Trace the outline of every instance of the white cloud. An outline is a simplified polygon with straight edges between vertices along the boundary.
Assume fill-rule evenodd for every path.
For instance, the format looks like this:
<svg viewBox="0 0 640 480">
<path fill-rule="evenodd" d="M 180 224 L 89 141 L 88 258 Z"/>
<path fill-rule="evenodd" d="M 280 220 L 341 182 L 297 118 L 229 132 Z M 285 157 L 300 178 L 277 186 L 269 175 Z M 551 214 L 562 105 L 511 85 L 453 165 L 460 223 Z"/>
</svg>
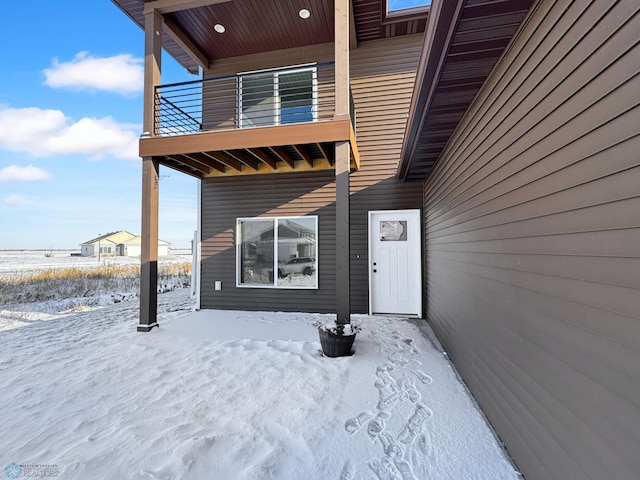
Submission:
<svg viewBox="0 0 640 480">
<path fill-rule="evenodd" d="M 84 90 L 103 90 L 126 95 L 141 92 L 143 88 L 143 60 L 128 54 L 122 54 L 110 57 L 97 58 L 92 56 L 87 52 L 80 52 L 70 62 L 61 62 L 57 59 L 53 59 L 53 67 L 44 70 L 45 80 L 44 84 L 55 88 L 66 87 Z"/>
<path fill-rule="evenodd" d="M 136 124 L 117 123 L 112 117 L 96 118 L 83 118 L 75 123 L 58 110 L 46 110 L 34 107 L 17 109 L 11 108 L 0 108 L 0 147 L 12 151 L 26 153 L 33 157 L 40 157 L 63 154 L 73 154 L 88 155 L 95 159 L 108 155 L 123 159 L 138 159 L 138 140 L 141 127 Z"/>
<path fill-rule="evenodd" d="M 46 171 L 40 168 L 30 165 L 26 167 L 22 167 L 13 165 L 0 170 L 0 182 L 20 181 L 25 182 L 42 180 L 46 180 L 50 178 L 50 174 Z"/>
<path fill-rule="evenodd" d="M 27 206 L 31 204 L 31 202 L 27 200 L 28 199 L 24 196 L 19 194 L 13 194 L 8 197 L 4 200 L 5 205 L 12 206 Z"/>
<path fill-rule="evenodd" d="M 138 159 L 138 134 L 134 132 L 132 128 L 137 130 L 137 126 L 126 125 L 120 124 L 110 117 L 98 119 L 84 118 L 77 122 L 67 126 L 49 139 L 48 146 L 53 152 L 65 154 L 87 154 L 95 157 L 99 157 L 107 153 L 119 158 L 132 159 Z"/>
</svg>

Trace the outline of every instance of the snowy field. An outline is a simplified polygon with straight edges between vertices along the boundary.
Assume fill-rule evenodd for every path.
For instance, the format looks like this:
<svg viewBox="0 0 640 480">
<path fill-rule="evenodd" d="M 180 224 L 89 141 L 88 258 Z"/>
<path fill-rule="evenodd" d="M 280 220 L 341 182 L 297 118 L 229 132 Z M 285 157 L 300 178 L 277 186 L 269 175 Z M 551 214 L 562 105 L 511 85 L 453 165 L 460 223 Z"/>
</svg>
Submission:
<svg viewBox="0 0 640 480">
<path fill-rule="evenodd" d="M 32 319 L 43 318 L 48 314 L 75 312 L 107 306 L 125 300 L 137 298 L 139 287 L 139 273 L 140 259 L 124 257 L 103 257 L 99 260 L 91 257 L 71 256 L 72 251 L 58 251 L 50 252 L 42 251 L 0 251 L 0 317 L 6 321 L 0 329 L 7 329 L 20 324 L 22 318 Z M 185 287 L 189 285 L 191 280 L 191 256 L 187 250 L 181 250 L 171 255 L 159 258 L 158 283 L 158 291 L 163 292 Z"/>
<path fill-rule="evenodd" d="M 141 260 L 137 257 L 106 256 L 96 257 L 88 257 L 72 256 L 71 253 L 79 253 L 79 250 L 70 250 L 66 251 L 56 250 L 51 251 L 45 250 L 0 250 L 0 278 L 28 274 L 47 269 L 75 268 L 92 268 L 100 264 L 139 265 Z M 187 250 L 175 250 L 171 256 L 159 258 L 159 264 L 191 261 L 191 253 Z M 50 257 L 46 257 L 45 254 L 54 254 Z"/>
<path fill-rule="evenodd" d="M 189 288 L 159 295 L 160 327 L 149 333 L 136 333 L 138 303 L 136 299 L 88 310 L 44 315 L 24 307 L 18 319 L 5 309 L 0 316 L 0 365 L 3 387 L 0 393 L 0 461 L 7 465 L 50 465 L 61 479 L 112 478 L 168 479 L 443 480 L 503 480 L 520 478 L 437 343 L 421 333 L 415 325 L 399 318 L 354 316 L 363 329 L 357 336 L 352 357 L 333 359 L 322 357 L 314 323 L 326 315 L 208 311 L 192 312 Z"/>
</svg>

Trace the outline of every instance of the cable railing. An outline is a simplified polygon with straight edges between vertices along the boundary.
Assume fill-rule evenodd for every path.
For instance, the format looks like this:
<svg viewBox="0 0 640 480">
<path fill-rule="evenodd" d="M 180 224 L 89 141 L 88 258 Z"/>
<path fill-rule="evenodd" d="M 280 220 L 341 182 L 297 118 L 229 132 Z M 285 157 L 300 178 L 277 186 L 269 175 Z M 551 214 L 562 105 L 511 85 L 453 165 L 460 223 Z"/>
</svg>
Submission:
<svg viewBox="0 0 640 480">
<path fill-rule="evenodd" d="M 231 75 L 208 78 L 201 80 L 155 86 L 155 136 L 181 135 L 206 131 L 225 130 L 332 120 L 335 110 L 335 97 L 334 93 L 335 77 L 334 61 Z M 351 117 L 355 127 L 355 109 L 351 96 Z"/>
</svg>

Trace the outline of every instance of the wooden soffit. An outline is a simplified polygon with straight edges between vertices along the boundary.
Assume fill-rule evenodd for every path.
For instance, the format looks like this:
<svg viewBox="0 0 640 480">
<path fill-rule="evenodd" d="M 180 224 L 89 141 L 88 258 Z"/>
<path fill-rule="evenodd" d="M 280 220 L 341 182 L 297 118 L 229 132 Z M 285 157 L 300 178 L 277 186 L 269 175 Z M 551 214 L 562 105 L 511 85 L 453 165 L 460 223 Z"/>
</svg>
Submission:
<svg viewBox="0 0 640 480">
<path fill-rule="evenodd" d="M 165 23 L 162 40 L 163 47 L 180 63 L 191 72 L 197 73 L 199 66 L 207 68 L 219 59 L 332 42 L 334 38 L 334 2 L 327 0 L 273 0 L 111 0 L 140 27 L 144 29 L 144 12 L 153 8 L 164 16 Z M 386 12 L 386 0 L 351 0 L 352 7 L 350 14 L 352 33 L 352 49 L 358 42 L 424 32 L 427 21 L 424 11 L 406 16 L 387 17 Z M 302 7 L 312 13 L 308 19 L 301 19 L 298 13 Z M 213 27 L 218 23 L 226 27 L 223 34 L 216 33 Z"/>
</svg>

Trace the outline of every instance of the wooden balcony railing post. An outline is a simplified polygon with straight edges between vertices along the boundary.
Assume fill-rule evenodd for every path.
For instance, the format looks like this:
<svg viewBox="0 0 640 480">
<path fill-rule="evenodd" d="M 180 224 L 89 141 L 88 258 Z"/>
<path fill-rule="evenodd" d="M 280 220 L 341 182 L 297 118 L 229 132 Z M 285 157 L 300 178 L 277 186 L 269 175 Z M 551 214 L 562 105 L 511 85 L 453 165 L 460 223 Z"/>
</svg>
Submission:
<svg viewBox="0 0 640 480">
<path fill-rule="evenodd" d="M 155 103 L 155 87 L 161 83 L 161 57 L 163 17 L 155 11 L 145 14 L 145 46 L 144 69 L 144 106 L 143 131 L 153 136 L 156 136 L 156 124 L 155 120 L 156 114 Z"/>
</svg>

